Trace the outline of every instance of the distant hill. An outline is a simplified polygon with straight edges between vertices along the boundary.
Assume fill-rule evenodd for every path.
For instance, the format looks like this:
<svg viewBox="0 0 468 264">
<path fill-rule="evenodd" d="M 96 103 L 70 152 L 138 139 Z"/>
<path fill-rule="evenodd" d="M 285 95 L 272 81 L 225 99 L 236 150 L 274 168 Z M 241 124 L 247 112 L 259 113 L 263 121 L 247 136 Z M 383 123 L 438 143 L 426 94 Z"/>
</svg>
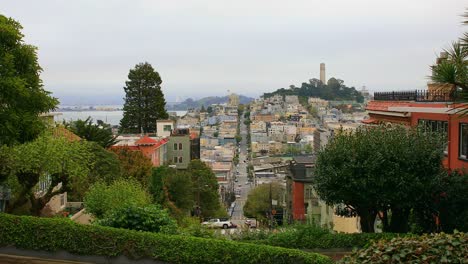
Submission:
<svg viewBox="0 0 468 264">
<path fill-rule="evenodd" d="M 330 78 L 327 83 L 328 84 L 323 84 L 320 80 L 316 79 L 310 79 L 308 83 L 302 83 L 301 87 L 297 87 L 292 84 L 289 89 L 282 88 L 270 93 L 264 93 L 264 99 L 275 95 L 296 95 L 302 97 L 316 97 L 321 98 L 327 100 L 333 100 L 346 101 L 350 100 L 355 101 L 361 103 L 364 99 L 362 95 L 353 87 L 348 87 L 345 85 L 343 80 L 332 78 Z"/>
<path fill-rule="evenodd" d="M 167 110 L 186 110 L 190 108 L 198 108 L 202 106 L 204 104 L 205 108 L 212 104 L 218 104 L 227 103 L 228 101 L 228 96 L 218 97 L 220 96 L 210 96 L 212 97 L 208 97 L 202 98 L 198 100 L 194 100 L 191 98 L 186 99 L 185 101 L 177 104 L 169 105 L 166 106 Z M 241 104 L 246 104 L 254 100 L 254 98 L 249 97 L 241 95 L 240 94 L 239 99 L 239 100 Z"/>
</svg>

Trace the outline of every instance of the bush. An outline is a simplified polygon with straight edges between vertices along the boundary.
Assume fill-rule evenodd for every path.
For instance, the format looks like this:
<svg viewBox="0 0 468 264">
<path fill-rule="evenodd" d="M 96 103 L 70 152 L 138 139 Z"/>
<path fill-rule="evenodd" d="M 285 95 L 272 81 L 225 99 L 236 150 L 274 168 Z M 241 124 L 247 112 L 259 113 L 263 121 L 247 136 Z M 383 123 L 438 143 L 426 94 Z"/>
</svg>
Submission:
<svg viewBox="0 0 468 264">
<path fill-rule="evenodd" d="M 313 225 L 294 225 L 294 226 L 281 229 L 276 233 L 271 233 L 266 238 L 253 242 L 288 248 L 307 249 L 318 249 L 341 248 L 361 248 L 370 244 L 374 240 L 386 239 L 389 240 L 398 236 L 409 236 L 407 235 L 388 233 L 357 233 L 353 234 L 337 233 L 332 233 L 326 229 Z M 245 239 L 241 238 L 238 240 L 248 242 L 252 239 Z"/>
<path fill-rule="evenodd" d="M 102 218 L 114 210 L 128 206 L 144 206 L 149 204 L 151 199 L 149 195 L 136 180 L 118 180 L 107 186 L 105 183 L 99 182 L 93 185 L 85 195 L 84 200 L 85 210 L 98 218 Z"/>
<path fill-rule="evenodd" d="M 406 237 L 395 238 L 390 241 L 379 241 L 374 243 L 369 247 L 359 251 L 355 251 L 351 256 L 347 256 L 341 260 L 341 263 L 431 263 L 468 263 L 468 240 L 465 233 L 456 232 L 452 235 L 442 233 L 427 235 L 427 234 L 417 237 Z"/>
<path fill-rule="evenodd" d="M 157 205 L 149 205 L 144 207 L 127 206 L 113 211 L 105 218 L 97 221 L 97 224 L 104 226 L 142 231 L 155 232 L 160 232 L 166 234 L 173 234 L 177 233 L 177 223 L 171 218 L 166 210 Z"/>
<path fill-rule="evenodd" d="M 304 252 L 297 250 L 287 249 L 229 241 L 178 236 L 111 228 L 92 225 L 83 225 L 77 224 L 67 219 L 47 218 L 39 218 L 24 216 L 14 216 L 0 213 L 0 246 L 14 246 L 18 248 L 35 250 L 56 251 L 62 250 L 75 254 L 113 257 L 124 255 L 132 259 L 149 258 L 170 263 L 314 263 L 333 263 L 327 257 L 317 254 Z"/>
</svg>

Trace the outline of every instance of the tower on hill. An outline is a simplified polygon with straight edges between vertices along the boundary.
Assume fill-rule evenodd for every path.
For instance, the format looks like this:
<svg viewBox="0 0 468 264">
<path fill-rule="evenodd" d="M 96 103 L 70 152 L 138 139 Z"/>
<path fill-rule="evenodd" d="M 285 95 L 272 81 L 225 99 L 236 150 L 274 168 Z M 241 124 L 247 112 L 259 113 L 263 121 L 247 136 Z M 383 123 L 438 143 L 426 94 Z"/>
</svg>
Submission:
<svg viewBox="0 0 468 264">
<path fill-rule="evenodd" d="M 326 80 L 325 67 L 325 63 L 320 63 L 320 79 L 323 84 L 326 84 Z"/>
</svg>

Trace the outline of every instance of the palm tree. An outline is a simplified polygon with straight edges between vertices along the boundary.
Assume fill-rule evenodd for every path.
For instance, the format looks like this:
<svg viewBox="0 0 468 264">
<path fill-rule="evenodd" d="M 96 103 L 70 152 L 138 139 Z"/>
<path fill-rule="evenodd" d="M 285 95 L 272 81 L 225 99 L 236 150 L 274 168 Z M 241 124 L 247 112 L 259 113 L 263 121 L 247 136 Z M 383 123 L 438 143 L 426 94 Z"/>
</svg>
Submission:
<svg viewBox="0 0 468 264">
<path fill-rule="evenodd" d="M 455 85 L 456 89 L 459 94 L 459 98 L 463 101 L 468 102 L 468 32 L 465 32 L 463 36 L 457 41 L 453 42 L 450 48 L 443 50 L 447 53 L 447 58 L 441 58 L 437 65 L 431 66 L 432 72 L 431 80 L 437 83 L 447 84 L 451 84 Z M 468 10 L 464 15 L 465 21 L 464 19 L 463 24 L 468 25 Z M 464 109 L 462 114 L 468 114 Z"/>
</svg>

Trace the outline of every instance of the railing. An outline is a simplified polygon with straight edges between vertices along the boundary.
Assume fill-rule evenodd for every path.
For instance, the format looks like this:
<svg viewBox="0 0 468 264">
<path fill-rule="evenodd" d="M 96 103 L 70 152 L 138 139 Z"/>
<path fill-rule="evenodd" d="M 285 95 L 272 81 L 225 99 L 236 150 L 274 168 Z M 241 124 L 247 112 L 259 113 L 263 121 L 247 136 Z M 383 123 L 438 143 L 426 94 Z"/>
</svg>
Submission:
<svg viewBox="0 0 468 264">
<path fill-rule="evenodd" d="M 456 97 L 454 91 L 448 91 L 442 90 L 438 91 L 418 90 L 411 91 L 407 91 L 385 92 L 374 92 L 374 101 L 407 101 L 428 102 L 451 102 L 455 101 Z"/>
</svg>

